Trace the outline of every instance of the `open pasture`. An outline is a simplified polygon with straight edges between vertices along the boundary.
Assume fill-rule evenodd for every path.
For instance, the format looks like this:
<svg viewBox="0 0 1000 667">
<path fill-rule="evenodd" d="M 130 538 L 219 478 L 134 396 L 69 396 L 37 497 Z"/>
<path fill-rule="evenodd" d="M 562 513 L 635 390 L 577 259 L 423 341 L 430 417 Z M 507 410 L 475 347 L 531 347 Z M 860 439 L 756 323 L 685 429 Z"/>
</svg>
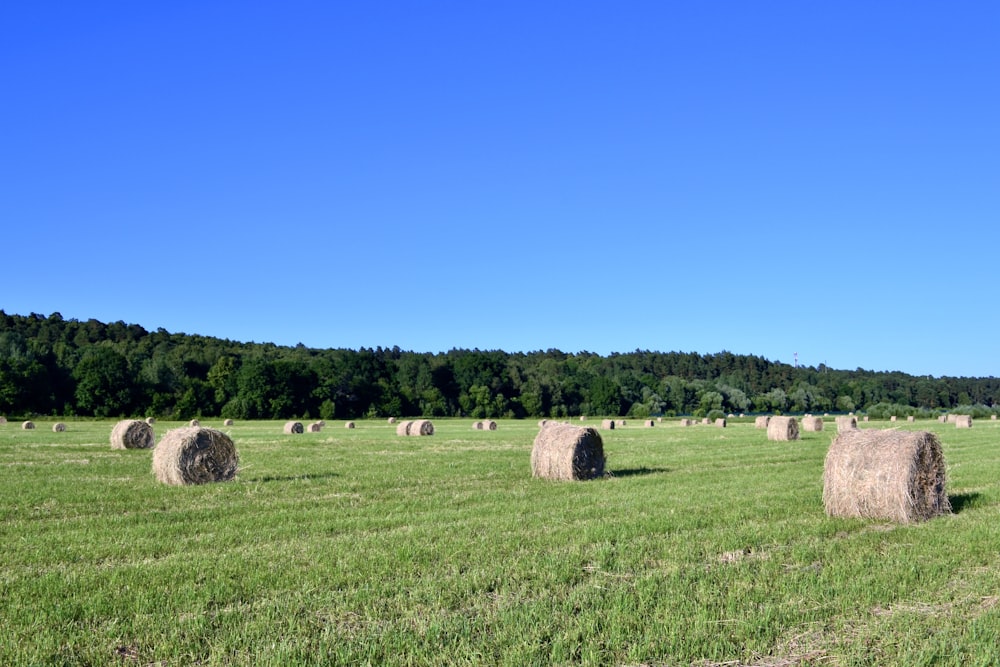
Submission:
<svg viewBox="0 0 1000 667">
<path fill-rule="evenodd" d="M 49 419 L 27 432 L 15 424 L 0 425 L 0 665 L 306 665 L 325 664 L 484 665 L 987 665 L 1000 663 L 1000 424 L 978 421 L 970 430 L 926 420 L 892 426 L 937 432 L 944 450 L 953 515 L 909 525 L 825 517 L 822 499 L 823 460 L 836 430 L 831 417 L 822 432 L 802 432 L 800 441 L 772 442 L 751 420 L 731 420 L 725 429 L 666 421 L 648 429 L 637 423 L 601 432 L 610 476 L 594 482 L 554 482 L 531 478 L 529 459 L 537 422 L 500 420 L 496 430 L 474 430 L 473 420 L 434 420 L 433 436 L 401 438 L 386 420 L 331 422 L 317 433 L 284 434 L 281 422 L 201 423 L 232 435 L 241 467 L 235 481 L 186 487 L 165 486 L 152 477 L 151 450 L 110 448 L 112 422 L 61 420 L 68 428 L 53 433 Z M 156 440 L 180 423 L 156 422 Z M 863 428 L 888 428 L 889 422 L 872 422 Z"/>
</svg>

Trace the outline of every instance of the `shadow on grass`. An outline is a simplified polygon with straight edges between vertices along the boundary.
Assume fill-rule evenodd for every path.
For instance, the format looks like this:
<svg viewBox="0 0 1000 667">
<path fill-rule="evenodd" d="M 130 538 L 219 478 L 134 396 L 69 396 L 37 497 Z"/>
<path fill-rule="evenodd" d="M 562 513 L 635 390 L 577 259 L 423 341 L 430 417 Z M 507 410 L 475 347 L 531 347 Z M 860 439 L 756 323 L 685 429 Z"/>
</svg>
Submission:
<svg viewBox="0 0 1000 667">
<path fill-rule="evenodd" d="M 338 477 L 338 473 L 323 473 L 319 474 L 310 474 L 287 476 L 266 476 L 255 478 L 247 478 L 245 482 L 275 482 L 298 481 L 306 481 Z"/>
<path fill-rule="evenodd" d="M 665 468 L 656 468 L 640 467 L 642 468 L 623 469 L 610 471 L 610 476 L 614 478 L 656 474 L 669 472 L 669 469 Z"/>
<path fill-rule="evenodd" d="M 959 513 L 966 509 L 971 509 L 976 505 L 976 501 L 981 497 L 981 493 L 974 492 L 969 493 L 950 495 L 948 498 L 952 508 L 953 513 Z"/>
</svg>

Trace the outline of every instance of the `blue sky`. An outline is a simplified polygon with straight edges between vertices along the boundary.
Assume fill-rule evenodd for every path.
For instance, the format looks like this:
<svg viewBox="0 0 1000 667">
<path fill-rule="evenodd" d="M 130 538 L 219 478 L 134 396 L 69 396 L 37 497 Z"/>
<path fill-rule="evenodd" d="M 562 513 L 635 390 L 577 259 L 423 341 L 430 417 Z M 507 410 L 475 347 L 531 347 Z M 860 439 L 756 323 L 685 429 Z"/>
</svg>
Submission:
<svg viewBox="0 0 1000 667">
<path fill-rule="evenodd" d="M 989 2 L 291 2 L 22 2 L 0 6 L 0 216 L 5 250 L 0 266 L 0 308 L 9 313 L 53 313 L 240 340 L 317 347 L 390 347 L 435 352 L 456 348 L 628 352 L 637 349 L 710 353 L 726 350 L 808 365 L 946 375 L 1000 376 L 996 261 L 1000 244 L 1000 4 Z"/>
</svg>

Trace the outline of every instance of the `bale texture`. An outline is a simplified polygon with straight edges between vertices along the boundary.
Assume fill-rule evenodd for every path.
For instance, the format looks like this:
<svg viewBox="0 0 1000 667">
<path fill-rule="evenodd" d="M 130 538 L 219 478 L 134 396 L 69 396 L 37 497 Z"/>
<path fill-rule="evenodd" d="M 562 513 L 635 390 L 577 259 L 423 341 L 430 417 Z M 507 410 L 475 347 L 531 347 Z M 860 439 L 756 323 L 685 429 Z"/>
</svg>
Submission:
<svg viewBox="0 0 1000 667">
<path fill-rule="evenodd" d="M 353 421 L 349 421 L 345 423 L 345 428 L 350 429 L 354 429 L 356 426 L 354 422 Z"/>
<path fill-rule="evenodd" d="M 482 422 L 483 430 L 492 431 L 497 430 L 497 423 L 492 420 L 485 420 Z"/>
<path fill-rule="evenodd" d="M 188 422 L 188 426 L 191 427 L 196 427 L 200 426 L 200 421 L 197 419 L 193 419 Z"/>
<path fill-rule="evenodd" d="M 839 416 L 835 419 L 838 432 L 842 432 L 846 430 L 857 429 L 857 419 L 853 416 Z"/>
<path fill-rule="evenodd" d="M 956 423 L 958 416 L 957 414 L 948 414 L 946 417 L 946 423 L 948 423 L 952 424 Z"/>
<path fill-rule="evenodd" d="M 851 430 L 838 434 L 831 444 L 825 460 L 823 501 L 827 515 L 838 517 L 857 517 L 883 519 L 904 523 L 928 519 L 952 511 L 945 489 L 945 464 L 939 439 L 931 432 L 869 429 L 865 430 Z"/>
<path fill-rule="evenodd" d="M 411 423 L 407 431 L 407 435 L 414 436 L 429 436 L 434 434 L 434 426 L 430 420 L 423 419 L 419 420 L 416 420 Z"/>
<path fill-rule="evenodd" d="M 727 422 L 728 421 L 724 418 L 717 418 L 714 422 L 714 426 L 720 428 L 726 428 Z"/>
<path fill-rule="evenodd" d="M 582 480 L 598 478 L 604 475 L 605 458 L 602 439 L 596 429 L 589 427 L 579 427 L 566 424 L 552 424 L 542 428 L 536 436 L 531 454 L 531 462 L 532 476 L 552 480 Z"/>
<path fill-rule="evenodd" d="M 35 429 L 35 425 L 32 421 L 28 420 L 29 421 L 24 421 L 20 427 L 24 430 L 31 430 Z"/>
<path fill-rule="evenodd" d="M 61 422 L 57 422 L 52 425 L 52 432 L 65 432 L 67 428 L 65 424 Z"/>
<path fill-rule="evenodd" d="M 484 426 L 482 421 L 475 421 L 472 426 L 473 430 L 483 430 Z"/>
<path fill-rule="evenodd" d="M 322 425 L 317 422 L 309 424 L 307 428 L 308 432 L 312 433 L 316 433 L 321 432 Z"/>
<path fill-rule="evenodd" d="M 797 420 L 793 417 L 779 416 L 775 416 L 770 418 L 767 429 L 767 438 L 771 441 L 791 441 L 799 439 L 799 426 Z"/>
<path fill-rule="evenodd" d="M 171 485 L 187 485 L 226 481 L 234 479 L 238 468 L 238 455 L 233 441 L 224 433 L 215 429 L 200 427 L 185 427 L 168 431 L 154 449 L 152 466 L 155 477 L 160 482 Z"/>
<path fill-rule="evenodd" d="M 284 424 L 283 431 L 286 434 L 301 434 L 305 431 L 302 423 L 297 421 L 289 421 Z"/>
<path fill-rule="evenodd" d="M 805 431 L 818 432 L 823 430 L 823 419 L 820 417 L 805 417 L 802 421 L 802 429 Z"/>
<path fill-rule="evenodd" d="M 615 420 L 608 419 L 604 419 L 601 423 L 601 429 L 606 430 L 614 430 L 616 426 Z"/>
<path fill-rule="evenodd" d="M 758 429 L 766 429 L 770 418 L 770 417 L 765 415 L 763 416 L 759 416 L 755 418 L 754 426 Z"/>
<path fill-rule="evenodd" d="M 153 428 L 143 420 L 136 420 L 121 420 L 113 427 L 110 437 L 111 449 L 147 449 L 155 446 L 155 437 Z"/>
<path fill-rule="evenodd" d="M 413 421 L 402 421 L 397 424 L 396 429 L 396 434 L 399 436 L 405 436 L 409 434 L 408 432 L 411 425 L 412 425 Z"/>
<path fill-rule="evenodd" d="M 973 423 L 973 419 L 971 415 L 957 415 L 955 424 L 957 428 L 972 428 Z"/>
<path fill-rule="evenodd" d="M 387 421 L 389 425 L 390 424 L 395 424 L 397 420 L 396 419 L 395 417 L 389 417 Z"/>
</svg>

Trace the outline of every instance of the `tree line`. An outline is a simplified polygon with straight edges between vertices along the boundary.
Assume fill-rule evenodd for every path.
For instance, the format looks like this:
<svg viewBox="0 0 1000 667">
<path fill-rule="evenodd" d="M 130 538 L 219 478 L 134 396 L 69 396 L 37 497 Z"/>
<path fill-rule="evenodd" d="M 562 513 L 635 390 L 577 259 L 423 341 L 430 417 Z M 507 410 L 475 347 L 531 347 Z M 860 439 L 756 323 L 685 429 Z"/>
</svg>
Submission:
<svg viewBox="0 0 1000 667">
<path fill-rule="evenodd" d="M 580 415 L 634 417 L 766 412 L 771 413 L 865 411 L 876 416 L 930 414 L 961 409 L 977 416 L 1000 411 L 1000 378 L 910 376 L 904 373 L 792 366 L 751 355 L 639 351 L 603 356 L 587 352 L 567 353 L 554 349 L 525 352 L 455 349 L 439 353 L 406 352 L 398 348 L 324 349 L 244 342 L 158 330 L 151 332 L 134 323 L 67 320 L 59 314 L 9 315 L 0 309 L 0 415 L 147 416 L 185 420 L 196 417 L 247 419 L 319 418 L 344 419 L 404 416 L 496 418 L 570 417 Z"/>
</svg>

